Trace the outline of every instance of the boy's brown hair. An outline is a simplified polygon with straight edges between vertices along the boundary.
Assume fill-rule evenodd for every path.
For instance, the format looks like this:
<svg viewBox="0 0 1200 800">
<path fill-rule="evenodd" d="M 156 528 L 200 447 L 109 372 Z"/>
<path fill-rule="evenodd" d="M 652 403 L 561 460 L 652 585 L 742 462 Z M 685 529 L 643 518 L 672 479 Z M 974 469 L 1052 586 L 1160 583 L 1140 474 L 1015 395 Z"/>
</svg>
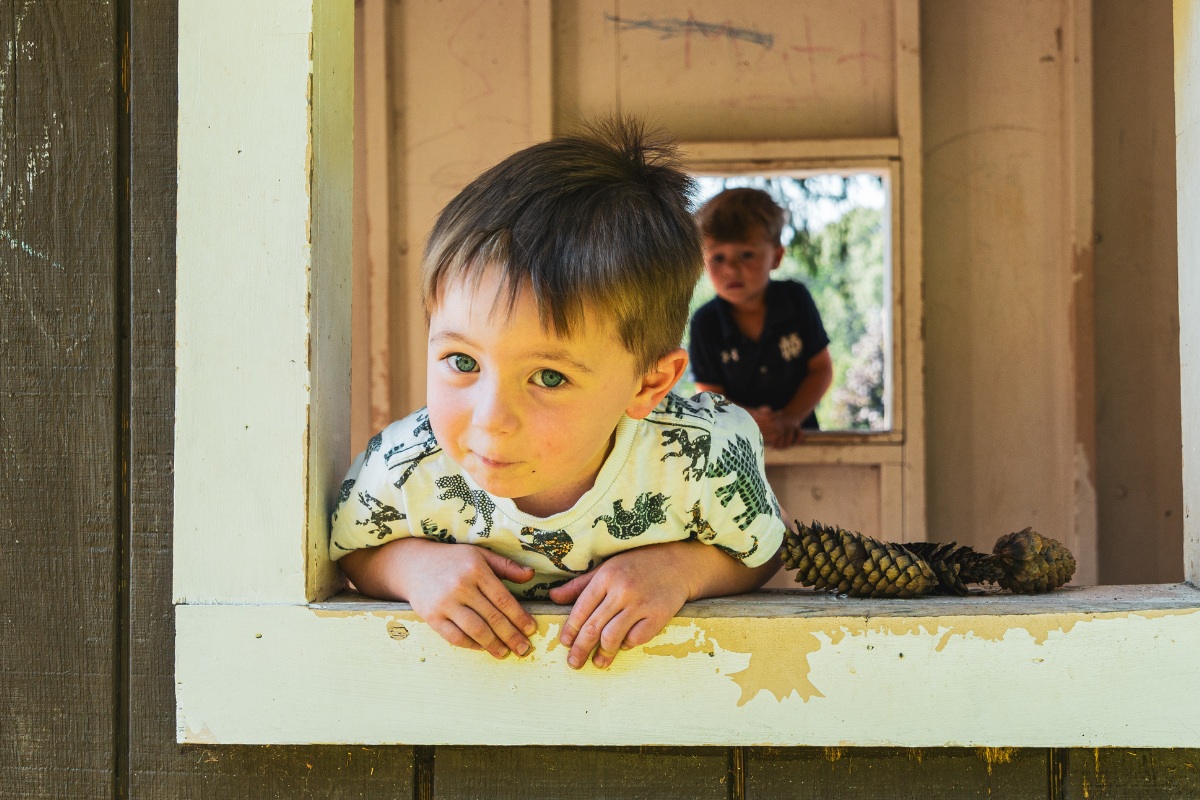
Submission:
<svg viewBox="0 0 1200 800">
<path fill-rule="evenodd" d="M 696 213 L 696 220 L 703 236 L 719 242 L 745 242 L 760 234 L 773 244 L 781 244 L 782 231 L 786 221 L 786 213 L 766 191 L 745 187 L 741 188 L 726 189 L 706 202 Z"/>
<path fill-rule="evenodd" d="M 645 370 L 679 345 L 687 320 L 689 299 L 702 270 L 701 242 L 688 206 L 695 182 L 681 169 L 675 144 L 658 133 L 647 133 L 638 120 L 611 118 L 589 125 L 577 134 L 555 138 L 518 152 L 480 175 L 444 208 L 431 232 L 422 265 L 423 300 L 427 316 L 437 304 L 441 288 L 456 280 L 478 281 L 487 267 L 498 268 L 510 308 L 526 285 L 532 291 L 543 325 L 560 336 L 571 336 L 589 307 L 616 328 L 619 339 Z"/>
</svg>

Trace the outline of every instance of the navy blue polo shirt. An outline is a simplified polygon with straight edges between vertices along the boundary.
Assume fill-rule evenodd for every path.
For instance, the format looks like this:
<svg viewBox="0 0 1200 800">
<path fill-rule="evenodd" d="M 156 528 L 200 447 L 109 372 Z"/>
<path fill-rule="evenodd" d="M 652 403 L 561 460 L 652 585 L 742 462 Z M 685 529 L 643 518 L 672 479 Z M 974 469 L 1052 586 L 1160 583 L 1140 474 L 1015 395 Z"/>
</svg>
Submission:
<svg viewBox="0 0 1200 800">
<path fill-rule="evenodd" d="M 789 280 L 779 281 L 771 280 L 766 291 L 766 313 L 762 335 L 758 341 L 751 340 L 741 332 L 732 316 L 732 306 L 718 296 L 696 311 L 690 323 L 689 355 L 694 382 L 720 385 L 729 399 L 742 406 L 756 407 L 765 405 L 777 410 L 787 404 L 807 375 L 809 360 L 830 343 L 812 296 L 803 284 Z M 815 412 L 805 419 L 803 428 L 818 428 Z"/>
</svg>

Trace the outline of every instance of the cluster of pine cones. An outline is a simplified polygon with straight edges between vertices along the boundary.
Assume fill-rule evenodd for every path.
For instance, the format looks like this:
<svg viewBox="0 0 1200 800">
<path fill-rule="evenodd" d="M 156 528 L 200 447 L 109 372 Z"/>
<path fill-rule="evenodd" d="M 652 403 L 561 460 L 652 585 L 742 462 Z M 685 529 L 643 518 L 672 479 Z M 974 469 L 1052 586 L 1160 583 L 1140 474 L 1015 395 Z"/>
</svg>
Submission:
<svg viewBox="0 0 1200 800">
<path fill-rule="evenodd" d="M 825 526 L 815 521 L 809 527 L 796 522 L 796 531 L 787 532 L 781 552 L 786 570 L 796 570 L 796 581 L 805 586 L 854 597 L 885 597 L 908 598 L 931 594 L 967 595 L 969 584 L 994 583 L 1014 593 L 1027 594 L 1049 592 L 1067 583 L 1076 569 L 1076 561 L 1067 548 L 1055 539 L 1042 536 L 1031 528 L 1003 536 L 996 543 L 990 555 L 965 546 L 927 542 L 892 544 L 834 526 Z"/>
</svg>

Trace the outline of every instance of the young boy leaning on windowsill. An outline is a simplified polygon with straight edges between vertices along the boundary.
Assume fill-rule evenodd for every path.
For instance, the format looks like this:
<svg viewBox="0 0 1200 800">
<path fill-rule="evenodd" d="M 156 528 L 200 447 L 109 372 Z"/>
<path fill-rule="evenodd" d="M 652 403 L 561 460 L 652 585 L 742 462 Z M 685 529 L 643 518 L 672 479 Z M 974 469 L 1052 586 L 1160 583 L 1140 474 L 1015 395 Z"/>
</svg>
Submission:
<svg viewBox="0 0 1200 800">
<path fill-rule="evenodd" d="M 428 406 L 377 434 L 352 465 L 333 516 L 331 552 L 359 590 L 374 597 L 404 600 L 449 643 L 502 657 L 528 654 L 536 624 L 513 594 L 573 605 L 561 635 L 571 668 L 609 666 L 620 650 L 647 643 L 688 600 L 753 591 L 775 572 L 785 523 L 764 474 L 761 436 L 749 414 L 714 394 L 685 399 L 670 392 L 688 363 L 680 342 L 690 295 L 702 267 L 700 240 L 687 203 L 691 181 L 679 168 L 673 146 L 628 120 L 612 120 L 517 153 L 481 175 L 444 208 L 431 234 L 421 270 L 428 323 Z"/>
</svg>

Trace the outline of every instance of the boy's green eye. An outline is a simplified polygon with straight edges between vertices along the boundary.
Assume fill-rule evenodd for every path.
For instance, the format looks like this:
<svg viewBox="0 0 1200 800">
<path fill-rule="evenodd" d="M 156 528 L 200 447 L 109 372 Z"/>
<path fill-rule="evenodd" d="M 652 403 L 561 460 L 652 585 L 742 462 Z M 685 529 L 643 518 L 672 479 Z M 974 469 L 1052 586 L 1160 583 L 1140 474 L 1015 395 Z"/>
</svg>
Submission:
<svg viewBox="0 0 1200 800">
<path fill-rule="evenodd" d="M 477 361 L 469 356 L 457 353 L 449 356 L 448 359 L 450 365 L 455 371 L 467 373 L 475 371 L 478 366 Z"/>
<path fill-rule="evenodd" d="M 547 388 L 555 388 L 565 383 L 567 379 L 562 374 L 554 370 L 546 369 L 537 371 L 534 375 L 534 382 L 538 385 Z"/>
</svg>

